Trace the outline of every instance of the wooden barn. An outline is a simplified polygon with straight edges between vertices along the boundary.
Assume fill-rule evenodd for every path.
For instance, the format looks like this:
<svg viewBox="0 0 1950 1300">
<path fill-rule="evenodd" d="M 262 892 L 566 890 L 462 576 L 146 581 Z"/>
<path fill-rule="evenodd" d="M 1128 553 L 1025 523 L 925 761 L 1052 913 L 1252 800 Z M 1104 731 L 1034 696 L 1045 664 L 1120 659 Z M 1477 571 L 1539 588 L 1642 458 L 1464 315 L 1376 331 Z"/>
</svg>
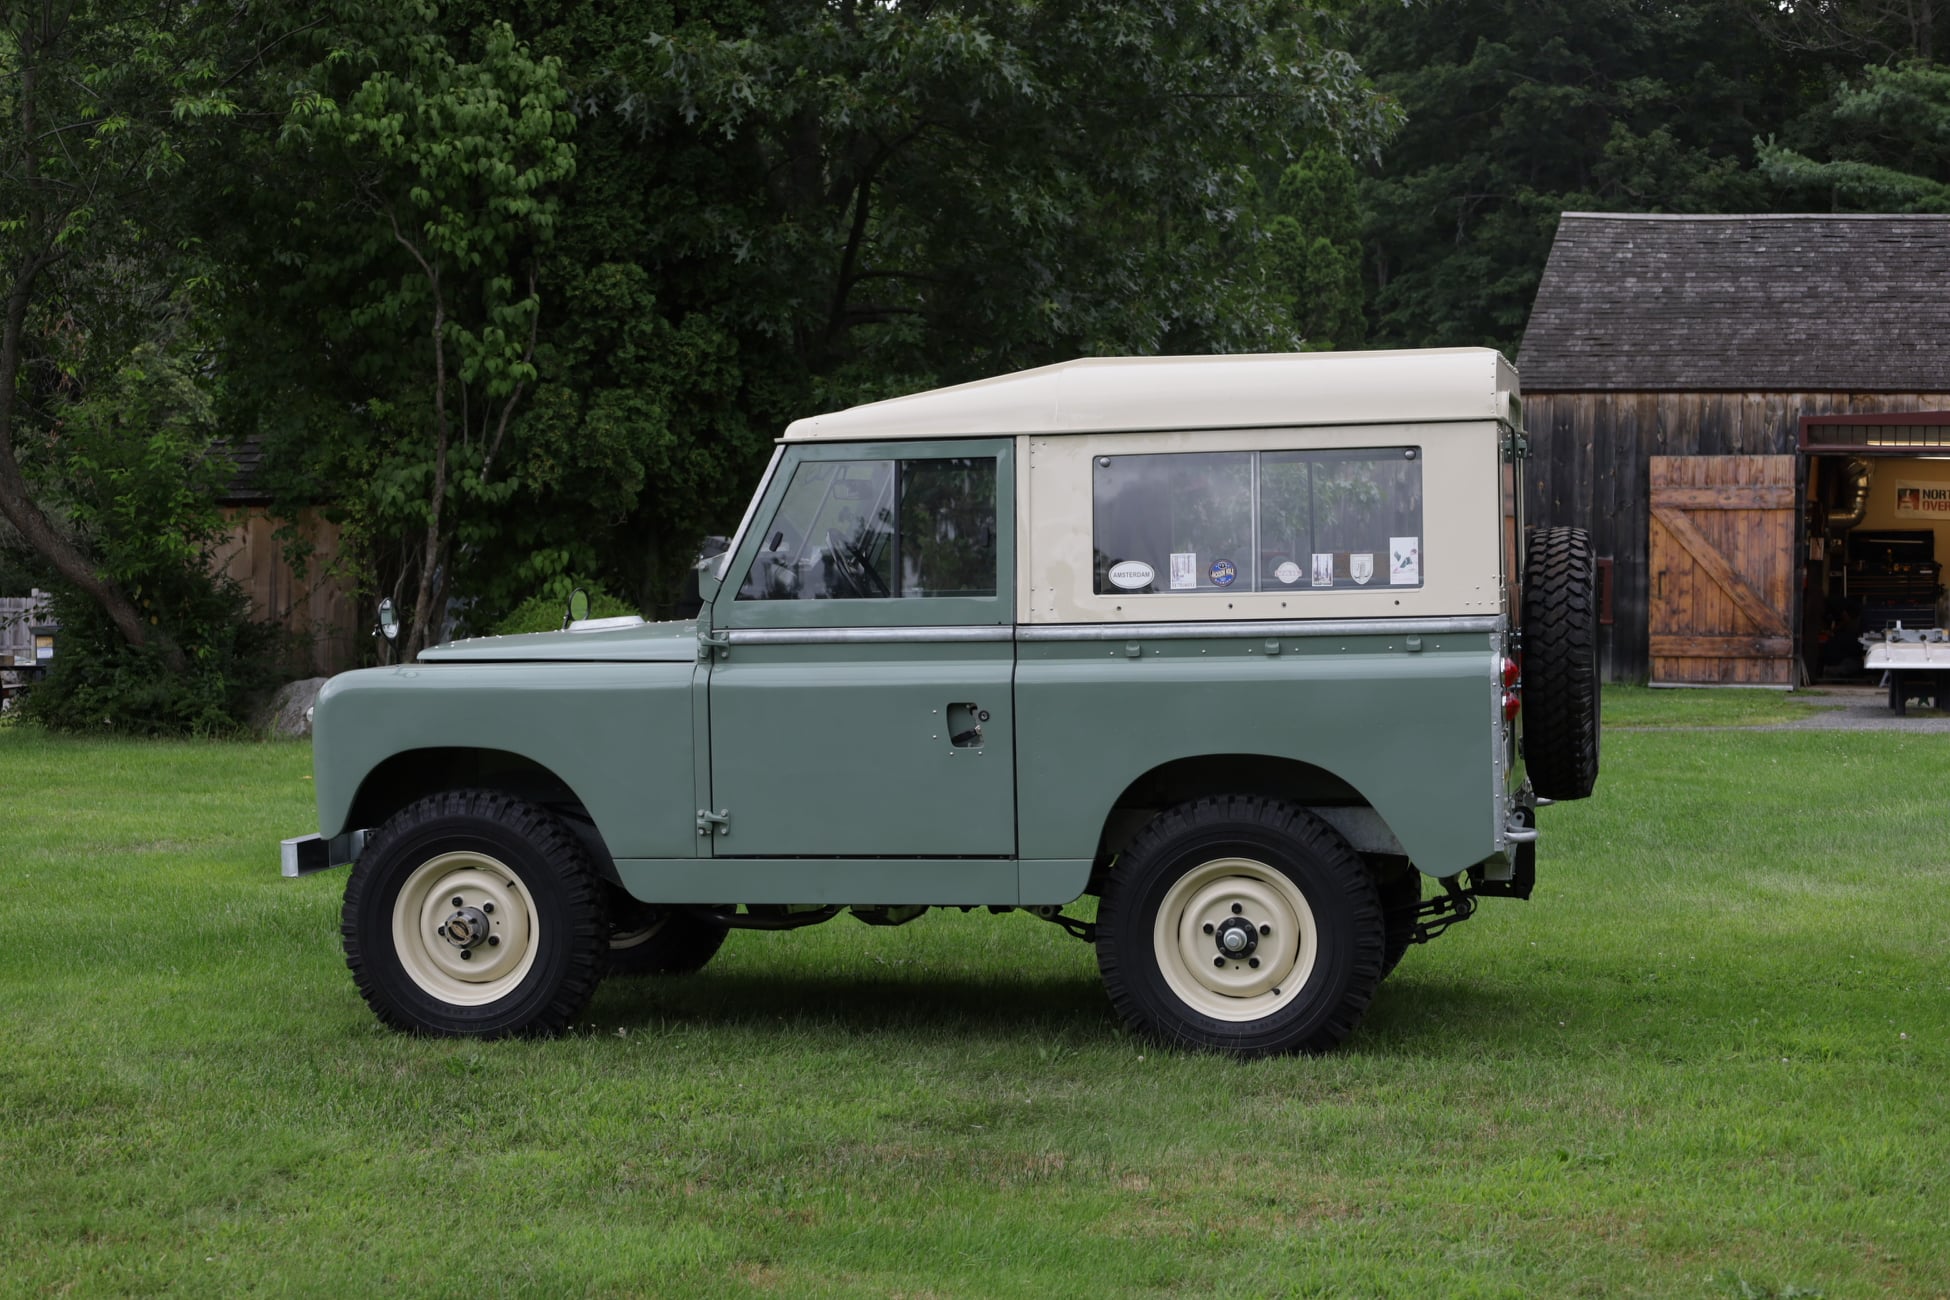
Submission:
<svg viewBox="0 0 1950 1300">
<path fill-rule="evenodd" d="M 328 675 L 357 666 L 360 632 L 356 581 L 341 559 L 341 529 L 316 507 L 300 509 L 294 519 L 273 514 L 270 496 L 255 482 L 261 451 L 255 443 L 246 442 L 230 449 L 237 463 L 237 475 L 218 503 L 227 532 L 212 556 L 212 566 L 234 580 L 249 595 L 253 618 L 275 623 L 296 637 L 303 659 L 287 665 L 288 671 L 304 675 Z M 288 534 L 300 540 L 311 553 L 301 575 L 287 557 L 283 538 Z"/>
<path fill-rule="evenodd" d="M 1943 625 L 1940 565 L 1950 551 L 1950 216 L 1868 215 L 1691 216 L 1564 213 L 1518 356 L 1532 455 L 1529 520 L 1589 529 L 1607 586 L 1602 644 L 1610 679 L 1678 685 L 1743 684 L 1786 686 L 1859 672 L 1858 634 L 1893 623 Z"/>
</svg>

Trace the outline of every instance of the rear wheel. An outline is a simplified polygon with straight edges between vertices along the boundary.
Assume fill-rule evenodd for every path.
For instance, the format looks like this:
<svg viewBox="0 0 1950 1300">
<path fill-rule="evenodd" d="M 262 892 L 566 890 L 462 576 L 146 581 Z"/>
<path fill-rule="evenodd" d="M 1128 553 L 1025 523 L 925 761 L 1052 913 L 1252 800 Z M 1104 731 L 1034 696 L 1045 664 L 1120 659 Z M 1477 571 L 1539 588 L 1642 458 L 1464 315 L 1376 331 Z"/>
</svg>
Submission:
<svg viewBox="0 0 1950 1300">
<path fill-rule="evenodd" d="M 1554 800 L 1571 800 L 1590 796 L 1598 773 L 1600 739 L 1595 566 L 1588 535 L 1573 527 L 1530 530 L 1523 582 L 1523 622 L 1522 714 L 1526 772 L 1537 796 Z"/>
<path fill-rule="evenodd" d="M 1378 895 L 1383 917 L 1384 943 L 1382 974 L 1384 978 L 1397 967 L 1413 941 L 1422 895 L 1422 873 L 1412 866 L 1403 866 L 1397 874 L 1378 881 Z"/>
<path fill-rule="evenodd" d="M 605 969 L 607 933 L 598 879 L 580 842 L 556 818 L 535 806 L 489 790 L 443 793 L 408 806 L 379 829 L 352 870 L 341 915 L 345 957 L 361 993 L 380 1020 L 397 1029 L 433 1035 L 494 1037 L 558 1033 L 585 1007 Z"/>
<path fill-rule="evenodd" d="M 1230 796 L 1201 799 L 1161 813 L 1124 852 L 1105 890 L 1097 921 L 1097 954 L 1111 1000 L 1132 1026 L 1159 1040 L 1250 1056 L 1330 1050 L 1354 1031 L 1382 975 L 1383 924 L 1374 884 L 1360 860 L 1333 831 L 1299 807 L 1269 798 Z"/>
<path fill-rule="evenodd" d="M 609 966 L 611 975 L 676 975 L 693 973 L 703 968 L 718 952 L 728 933 L 726 927 L 702 920 L 689 913 L 642 902 L 612 886 L 610 897 Z"/>
</svg>

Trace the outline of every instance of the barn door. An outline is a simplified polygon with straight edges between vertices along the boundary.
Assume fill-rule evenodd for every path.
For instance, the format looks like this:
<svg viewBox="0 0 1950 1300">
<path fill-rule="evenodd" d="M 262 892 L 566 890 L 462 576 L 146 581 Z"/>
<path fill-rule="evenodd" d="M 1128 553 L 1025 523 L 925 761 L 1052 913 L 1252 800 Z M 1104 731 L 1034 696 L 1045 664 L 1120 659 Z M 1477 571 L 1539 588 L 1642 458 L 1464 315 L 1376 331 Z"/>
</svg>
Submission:
<svg viewBox="0 0 1950 1300">
<path fill-rule="evenodd" d="M 1796 529 L 1795 456 L 1740 455 L 1650 458 L 1650 590 L 1649 615 L 1651 678 L 1654 684 L 1695 685 L 1707 684 L 1792 685 L 1792 600 Z"/>
</svg>

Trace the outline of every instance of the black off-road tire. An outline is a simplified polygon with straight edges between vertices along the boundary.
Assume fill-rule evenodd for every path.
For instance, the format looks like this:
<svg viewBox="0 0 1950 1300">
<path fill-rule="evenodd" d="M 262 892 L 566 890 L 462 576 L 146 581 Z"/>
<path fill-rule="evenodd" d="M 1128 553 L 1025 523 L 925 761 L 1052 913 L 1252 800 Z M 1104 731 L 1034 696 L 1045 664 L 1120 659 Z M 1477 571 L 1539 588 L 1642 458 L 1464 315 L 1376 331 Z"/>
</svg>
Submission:
<svg viewBox="0 0 1950 1300">
<path fill-rule="evenodd" d="M 685 911 L 644 903 L 612 885 L 609 891 L 609 974 L 615 976 L 690 974 L 702 969 L 716 955 L 729 933 L 726 927 L 699 918 Z"/>
<path fill-rule="evenodd" d="M 401 1031 L 438 1036 L 544 1036 L 562 1031 L 584 1009 L 607 968 L 608 928 L 601 883 L 579 839 L 556 818 L 535 805 L 489 790 L 467 790 L 437 794 L 406 807 L 377 831 L 352 870 L 341 915 L 345 958 L 361 994 L 381 1021 Z"/>
<path fill-rule="evenodd" d="M 1398 873 L 1377 880 L 1378 896 L 1383 915 L 1384 943 L 1382 974 L 1384 979 L 1395 970 L 1412 943 L 1423 893 L 1423 873 L 1410 865 L 1401 868 Z"/>
<path fill-rule="evenodd" d="M 1596 569 L 1588 536 L 1582 530 L 1561 527 L 1529 530 L 1523 585 L 1522 634 L 1522 717 L 1526 771 L 1535 794 L 1551 800 L 1576 800 L 1591 795 L 1599 769 L 1600 741 Z"/>
<path fill-rule="evenodd" d="M 1221 796 L 1194 800 L 1161 813 L 1135 838 L 1113 868 L 1100 903 L 1095 939 L 1099 964 L 1112 1004 L 1135 1030 L 1160 1041 L 1251 1057 L 1331 1050 L 1357 1027 L 1380 981 L 1384 948 L 1383 920 L 1373 878 L 1340 836 L 1297 805 L 1263 797 Z M 1224 947 L 1228 935 L 1242 944 L 1250 930 L 1253 945 L 1238 951 Z"/>
</svg>

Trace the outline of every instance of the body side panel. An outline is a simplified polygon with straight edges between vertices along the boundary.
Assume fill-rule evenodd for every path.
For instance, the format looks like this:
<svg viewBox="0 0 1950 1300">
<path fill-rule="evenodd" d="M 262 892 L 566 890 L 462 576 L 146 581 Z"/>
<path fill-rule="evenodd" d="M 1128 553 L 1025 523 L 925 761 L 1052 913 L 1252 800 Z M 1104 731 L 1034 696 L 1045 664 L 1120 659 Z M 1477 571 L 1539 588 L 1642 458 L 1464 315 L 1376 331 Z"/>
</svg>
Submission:
<svg viewBox="0 0 1950 1300">
<path fill-rule="evenodd" d="M 1019 845 L 1024 858 L 1095 857 L 1099 832 L 1119 795 L 1142 775 L 1169 761 L 1211 755 L 1259 754 L 1305 762 L 1341 778 L 1371 803 L 1421 870 L 1447 876 L 1497 852 L 1500 802 L 1494 798 L 1498 635 L 1476 632 L 1412 637 L 1406 634 L 1283 639 L 1243 635 L 1200 639 L 1021 641 L 1017 676 Z"/>
<path fill-rule="evenodd" d="M 321 833 L 329 837 L 352 828 L 344 824 L 362 781 L 381 761 L 408 751 L 441 747 L 513 752 L 546 768 L 570 787 L 587 808 L 612 855 L 619 857 L 687 857 L 699 852 L 693 782 L 692 660 L 684 662 L 419 664 L 344 673 L 330 680 L 319 695 L 314 714 L 316 791 Z"/>
</svg>

